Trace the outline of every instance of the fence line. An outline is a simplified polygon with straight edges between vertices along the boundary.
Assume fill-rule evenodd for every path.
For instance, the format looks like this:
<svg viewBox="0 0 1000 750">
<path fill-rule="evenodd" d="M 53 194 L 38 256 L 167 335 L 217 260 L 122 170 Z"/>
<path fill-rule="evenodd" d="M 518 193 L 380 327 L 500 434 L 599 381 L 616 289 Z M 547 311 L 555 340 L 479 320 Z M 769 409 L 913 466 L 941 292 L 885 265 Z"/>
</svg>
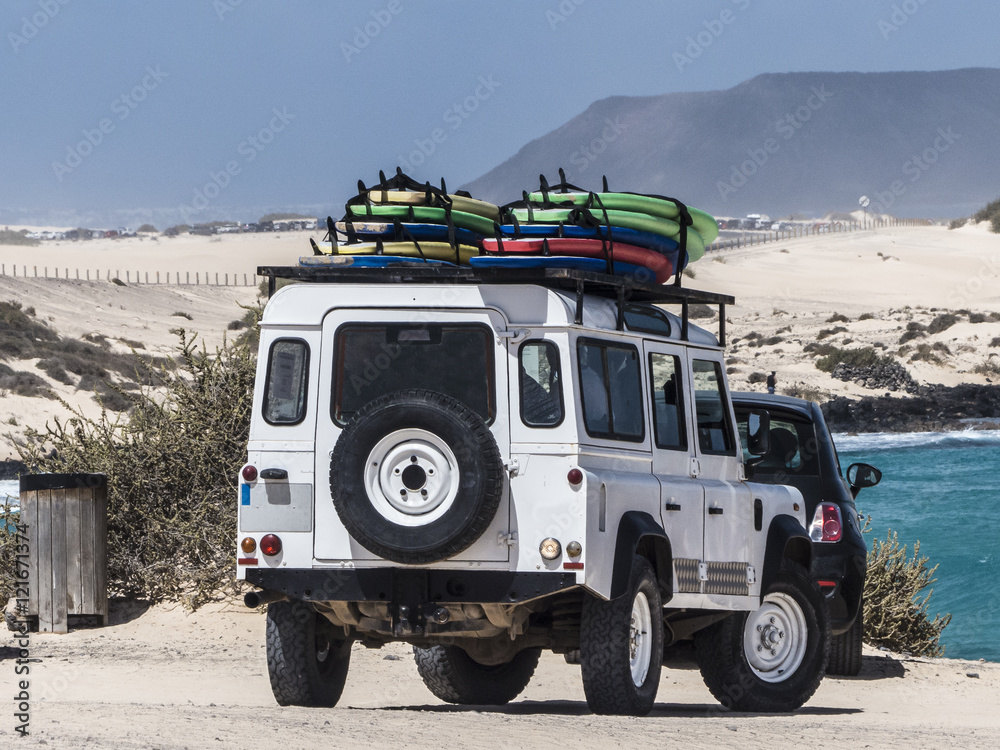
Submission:
<svg viewBox="0 0 1000 750">
<path fill-rule="evenodd" d="M 721 230 L 743 232 L 742 236 L 733 239 L 717 241 L 706 247 L 706 252 L 728 249 L 748 247 L 769 243 L 820 235 L 846 233 L 894 227 L 928 225 L 927 221 L 916 219 L 881 219 L 864 222 L 857 221 L 832 223 L 827 225 L 794 227 L 792 229 L 773 232 L 769 230 Z"/>
<path fill-rule="evenodd" d="M 214 279 L 210 272 L 170 271 L 162 273 L 127 269 L 123 278 L 121 270 L 95 269 L 92 276 L 90 268 L 85 269 L 62 267 L 53 267 L 43 266 L 20 264 L 12 264 L 11 269 L 7 269 L 6 264 L 0 264 L 0 276 L 88 281 L 120 281 L 127 284 L 144 285 L 242 286 L 257 286 L 263 278 L 253 273 L 224 273 L 214 272 Z"/>
</svg>

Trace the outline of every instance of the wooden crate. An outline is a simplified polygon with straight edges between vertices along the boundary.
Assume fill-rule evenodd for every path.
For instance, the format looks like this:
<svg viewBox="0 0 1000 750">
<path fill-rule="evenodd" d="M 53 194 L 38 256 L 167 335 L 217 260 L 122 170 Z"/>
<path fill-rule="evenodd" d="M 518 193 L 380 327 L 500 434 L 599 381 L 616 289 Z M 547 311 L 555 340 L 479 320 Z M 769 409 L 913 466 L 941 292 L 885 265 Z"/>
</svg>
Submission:
<svg viewBox="0 0 1000 750">
<path fill-rule="evenodd" d="M 28 616 L 37 618 L 39 632 L 67 633 L 69 615 L 97 616 L 101 625 L 107 624 L 108 606 L 107 583 L 107 483 L 104 474 L 38 474 L 20 476 L 21 523 L 27 526 L 25 535 L 29 544 L 29 591 Z"/>
</svg>

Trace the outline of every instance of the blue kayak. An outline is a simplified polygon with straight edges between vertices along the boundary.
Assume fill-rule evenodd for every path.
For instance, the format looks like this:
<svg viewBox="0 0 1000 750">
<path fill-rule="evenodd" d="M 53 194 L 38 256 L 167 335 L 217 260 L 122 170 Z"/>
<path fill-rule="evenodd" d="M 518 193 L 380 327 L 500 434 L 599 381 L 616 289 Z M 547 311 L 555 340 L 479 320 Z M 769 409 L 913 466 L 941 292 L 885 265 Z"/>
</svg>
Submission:
<svg viewBox="0 0 1000 750">
<path fill-rule="evenodd" d="M 361 239 L 368 241 L 375 238 L 405 241 L 411 237 L 418 241 L 430 241 L 449 242 L 449 234 L 447 225 L 426 223 L 400 222 L 401 231 L 397 232 L 397 227 L 393 223 L 370 221 L 352 221 L 353 232 Z M 454 240 L 460 244 L 476 246 L 484 236 L 467 229 L 454 227 Z M 348 236 L 347 222 L 336 222 L 337 232 Z"/>
</svg>

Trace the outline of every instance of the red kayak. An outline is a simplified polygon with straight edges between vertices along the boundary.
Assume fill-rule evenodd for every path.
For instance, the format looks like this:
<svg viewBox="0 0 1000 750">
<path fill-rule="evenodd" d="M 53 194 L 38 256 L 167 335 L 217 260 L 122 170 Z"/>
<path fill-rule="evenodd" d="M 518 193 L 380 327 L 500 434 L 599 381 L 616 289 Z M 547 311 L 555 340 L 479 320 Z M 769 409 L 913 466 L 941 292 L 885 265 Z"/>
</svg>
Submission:
<svg viewBox="0 0 1000 750">
<path fill-rule="evenodd" d="M 599 239 L 555 238 L 502 240 L 502 253 L 535 254 L 545 254 L 573 256 L 607 259 L 609 244 Z M 675 273 L 670 259 L 657 251 L 632 245 L 615 242 L 613 246 L 613 260 L 645 267 L 654 274 L 657 283 L 664 283 Z M 500 243 L 497 239 L 483 239 L 482 244 L 487 253 L 500 254 Z"/>
</svg>

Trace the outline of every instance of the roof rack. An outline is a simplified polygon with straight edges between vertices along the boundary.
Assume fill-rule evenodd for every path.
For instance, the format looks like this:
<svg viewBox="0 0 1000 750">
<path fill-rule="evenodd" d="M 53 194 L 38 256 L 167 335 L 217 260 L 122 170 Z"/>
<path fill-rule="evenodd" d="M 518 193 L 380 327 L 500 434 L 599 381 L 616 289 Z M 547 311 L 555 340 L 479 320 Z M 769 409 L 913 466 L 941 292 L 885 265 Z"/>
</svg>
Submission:
<svg viewBox="0 0 1000 750">
<path fill-rule="evenodd" d="M 268 297 L 274 294 L 277 279 L 288 279 L 307 283 L 402 284 L 530 284 L 576 293 L 575 324 L 582 324 L 584 296 L 588 294 L 616 300 L 618 309 L 617 328 L 623 331 L 626 302 L 640 302 L 681 305 L 681 338 L 688 341 L 689 304 L 696 303 L 719 306 L 719 346 L 725 346 L 726 321 L 725 306 L 736 302 L 732 296 L 671 285 L 647 284 L 626 277 L 571 269 L 549 268 L 481 268 L 434 266 L 427 267 L 416 263 L 412 266 L 400 265 L 387 268 L 369 268 L 314 266 L 259 266 L 256 275 L 268 277 Z"/>
</svg>

